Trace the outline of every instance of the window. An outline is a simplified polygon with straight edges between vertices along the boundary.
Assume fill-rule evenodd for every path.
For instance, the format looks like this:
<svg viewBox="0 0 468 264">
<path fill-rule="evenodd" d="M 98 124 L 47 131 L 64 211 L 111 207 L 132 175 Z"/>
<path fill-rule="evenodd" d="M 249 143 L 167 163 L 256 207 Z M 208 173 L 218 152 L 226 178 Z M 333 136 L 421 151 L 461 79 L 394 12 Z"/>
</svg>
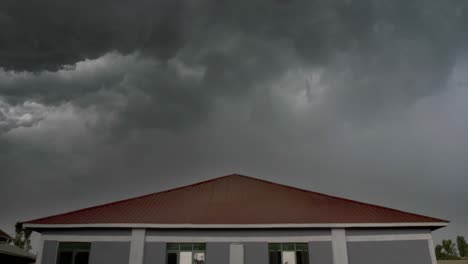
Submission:
<svg viewBox="0 0 468 264">
<path fill-rule="evenodd" d="M 90 243 L 74 242 L 60 242 L 58 251 L 57 264 L 88 264 L 90 248 L 91 244 Z"/>
<path fill-rule="evenodd" d="M 269 243 L 269 264 L 309 264 L 308 247 L 308 243 Z"/>
<path fill-rule="evenodd" d="M 205 264 L 205 251 L 206 245 L 202 243 L 167 243 L 167 264 Z"/>
</svg>

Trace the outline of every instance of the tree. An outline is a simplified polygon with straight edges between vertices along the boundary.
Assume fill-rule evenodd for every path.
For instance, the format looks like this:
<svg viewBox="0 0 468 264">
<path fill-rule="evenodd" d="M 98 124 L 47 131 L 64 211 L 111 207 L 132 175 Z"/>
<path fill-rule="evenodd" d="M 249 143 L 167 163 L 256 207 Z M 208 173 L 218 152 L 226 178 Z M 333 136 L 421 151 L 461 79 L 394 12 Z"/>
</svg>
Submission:
<svg viewBox="0 0 468 264">
<path fill-rule="evenodd" d="M 455 260 L 460 259 L 458 256 L 456 249 L 456 244 L 452 242 L 453 241 L 449 239 L 447 240 L 442 240 L 441 246 L 440 244 L 435 247 L 435 251 L 437 259 L 444 260 Z"/>
<path fill-rule="evenodd" d="M 23 227 L 22 223 L 18 222 L 15 225 L 15 230 L 16 234 L 15 236 L 14 245 L 27 251 L 31 250 L 31 243 L 30 238 L 32 231 L 28 229 L 23 228 Z"/>
<path fill-rule="evenodd" d="M 446 258 L 446 254 L 443 252 L 442 251 L 443 249 L 441 245 L 437 245 L 435 248 L 435 254 L 437 259 L 440 260 L 441 260 Z"/>
<path fill-rule="evenodd" d="M 468 245 L 463 236 L 457 236 L 456 241 L 457 239 L 457 243 L 459 255 L 461 257 L 467 257 L 468 255 Z"/>
<path fill-rule="evenodd" d="M 444 250 L 448 257 L 449 256 L 457 256 L 456 251 L 456 245 L 452 242 L 453 241 L 449 239 L 447 240 L 442 240 L 442 246 Z"/>
</svg>

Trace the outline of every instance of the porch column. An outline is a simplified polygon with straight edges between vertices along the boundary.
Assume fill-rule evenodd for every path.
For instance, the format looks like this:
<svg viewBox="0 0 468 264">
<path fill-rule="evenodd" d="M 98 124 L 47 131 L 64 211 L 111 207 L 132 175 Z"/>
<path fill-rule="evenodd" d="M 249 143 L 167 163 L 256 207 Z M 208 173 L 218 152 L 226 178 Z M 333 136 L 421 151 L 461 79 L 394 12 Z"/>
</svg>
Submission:
<svg viewBox="0 0 468 264">
<path fill-rule="evenodd" d="M 341 228 L 336 228 L 332 229 L 332 239 L 333 259 L 333 263 L 336 264 L 348 264 L 348 255 L 347 248 L 346 233 L 345 229 Z"/>
<path fill-rule="evenodd" d="M 145 242 L 145 238 L 146 230 L 144 229 L 132 229 L 132 234 L 130 248 L 129 260 L 129 264 L 143 264 L 144 252 Z"/>
<path fill-rule="evenodd" d="M 244 249 L 242 244 L 236 244 L 234 243 L 230 245 L 230 259 L 229 264 L 244 264 Z"/>
<path fill-rule="evenodd" d="M 428 239 L 428 243 L 429 251 L 431 259 L 432 264 L 437 264 L 437 261 L 435 253 L 435 249 L 433 239 L 431 234 L 430 233 L 430 238 Z"/>
</svg>

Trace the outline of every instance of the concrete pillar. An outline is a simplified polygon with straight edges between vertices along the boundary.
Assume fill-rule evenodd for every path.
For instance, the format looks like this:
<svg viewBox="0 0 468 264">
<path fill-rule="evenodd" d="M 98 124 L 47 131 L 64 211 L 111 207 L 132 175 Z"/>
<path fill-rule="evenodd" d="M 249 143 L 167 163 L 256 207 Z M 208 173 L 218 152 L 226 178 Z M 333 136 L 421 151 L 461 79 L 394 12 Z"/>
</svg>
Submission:
<svg viewBox="0 0 468 264">
<path fill-rule="evenodd" d="M 346 233 L 345 229 L 341 228 L 336 228 L 332 229 L 332 239 L 333 259 L 333 263 L 336 264 L 348 264 L 348 255 L 347 248 Z"/>
<path fill-rule="evenodd" d="M 144 252 L 145 240 L 145 236 L 146 230 L 144 229 L 132 229 L 132 234 L 130 248 L 129 260 L 129 264 L 143 264 Z"/>
<path fill-rule="evenodd" d="M 244 248 L 242 244 L 231 244 L 230 247 L 230 264 L 244 264 Z"/>
</svg>

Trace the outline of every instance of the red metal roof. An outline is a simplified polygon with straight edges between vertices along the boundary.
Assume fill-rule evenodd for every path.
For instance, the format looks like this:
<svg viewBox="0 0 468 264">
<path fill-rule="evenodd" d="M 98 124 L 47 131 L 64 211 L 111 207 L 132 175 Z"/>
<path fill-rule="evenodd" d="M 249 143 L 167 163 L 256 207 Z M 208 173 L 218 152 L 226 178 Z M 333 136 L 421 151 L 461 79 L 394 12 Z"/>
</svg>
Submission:
<svg viewBox="0 0 468 264">
<path fill-rule="evenodd" d="M 186 186 L 129 199 L 26 222 L 28 224 L 56 225 L 91 224 L 115 224 L 119 223 L 136 224 L 185 224 L 203 225 L 290 224 L 328 224 L 351 223 L 444 223 L 448 221 L 397 210 L 313 192 L 250 177 L 234 174 Z"/>
<path fill-rule="evenodd" d="M 4 231 L 0 230 L 0 238 L 4 238 L 9 240 L 13 240 L 13 238 L 6 233 Z"/>
</svg>

